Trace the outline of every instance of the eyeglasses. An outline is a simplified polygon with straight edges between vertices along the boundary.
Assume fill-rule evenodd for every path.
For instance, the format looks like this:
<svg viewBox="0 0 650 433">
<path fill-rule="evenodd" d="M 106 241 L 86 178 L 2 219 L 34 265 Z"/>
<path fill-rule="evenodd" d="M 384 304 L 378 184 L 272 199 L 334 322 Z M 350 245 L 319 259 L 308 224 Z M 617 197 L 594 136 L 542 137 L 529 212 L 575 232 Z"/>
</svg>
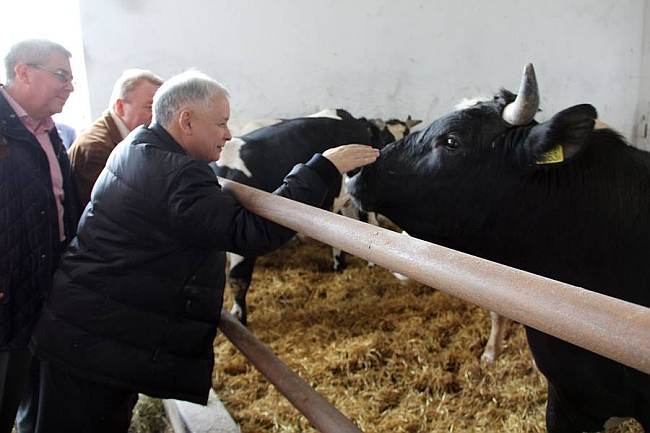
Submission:
<svg viewBox="0 0 650 433">
<path fill-rule="evenodd" d="M 27 65 L 34 68 L 48 73 L 52 75 L 63 84 L 73 83 L 73 76 L 68 72 L 64 70 L 60 69 L 55 70 L 51 70 L 43 66 L 36 64 L 29 63 Z"/>
</svg>

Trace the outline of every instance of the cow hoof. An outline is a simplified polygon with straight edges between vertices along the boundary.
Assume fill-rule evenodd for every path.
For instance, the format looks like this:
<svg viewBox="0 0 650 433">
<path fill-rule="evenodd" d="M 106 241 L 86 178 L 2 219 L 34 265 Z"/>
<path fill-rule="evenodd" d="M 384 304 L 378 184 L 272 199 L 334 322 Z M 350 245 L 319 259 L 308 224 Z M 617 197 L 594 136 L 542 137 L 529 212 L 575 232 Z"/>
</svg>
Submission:
<svg viewBox="0 0 650 433">
<path fill-rule="evenodd" d="M 401 282 L 404 283 L 408 283 L 406 282 L 410 281 L 410 278 L 402 274 L 396 272 L 392 272 L 393 276 Z"/>
<path fill-rule="evenodd" d="M 498 355 L 491 351 L 484 351 L 480 358 L 482 363 L 484 363 L 490 365 L 494 363 Z"/>
<path fill-rule="evenodd" d="M 347 265 L 346 261 L 340 257 L 338 256 L 334 256 L 333 260 L 332 269 L 334 272 L 338 272 L 339 273 L 346 269 Z"/>
</svg>

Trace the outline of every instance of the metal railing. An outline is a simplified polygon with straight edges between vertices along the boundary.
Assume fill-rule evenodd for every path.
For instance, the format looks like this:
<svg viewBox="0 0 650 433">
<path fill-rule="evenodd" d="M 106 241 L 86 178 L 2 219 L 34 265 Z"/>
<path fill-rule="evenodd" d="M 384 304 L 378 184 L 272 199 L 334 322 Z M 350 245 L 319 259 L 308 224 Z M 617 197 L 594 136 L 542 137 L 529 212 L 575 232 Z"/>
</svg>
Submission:
<svg viewBox="0 0 650 433">
<path fill-rule="evenodd" d="M 262 343 L 244 326 L 232 315 L 226 311 L 222 311 L 219 327 L 223 333 L 272 384 L 307 418 L 316 429 L 323 433 L 362 433 L 359 429 L 324 398 L 314 390 L 285 364 L 267 347 Z"/>
<path fill-rule="evenodd" d="M 650 309 L 642 306 L 526 272 L 358 221 L 252 188 L 236 182 L 220 178 L 220 183 L 250 211 L 279 224 L 437 289 L 448 293 L 536 329 L 646 373 L 650 375 Z M 272 361 L 250 361 L 322 432 L 359 432 L 350 421 L 339 423 L 341 414 L 305 383 L 309 391 L 294 382 L 293 373 L 266 348 L 250 348 L 246 351 L 255 352 L 254 358 L 263 357 Z M 245 329 L 226 313 L 222 317 L 221 330 L 243 351 L 242 347 L 254 346 L 244 334 Z"/>
</svg>

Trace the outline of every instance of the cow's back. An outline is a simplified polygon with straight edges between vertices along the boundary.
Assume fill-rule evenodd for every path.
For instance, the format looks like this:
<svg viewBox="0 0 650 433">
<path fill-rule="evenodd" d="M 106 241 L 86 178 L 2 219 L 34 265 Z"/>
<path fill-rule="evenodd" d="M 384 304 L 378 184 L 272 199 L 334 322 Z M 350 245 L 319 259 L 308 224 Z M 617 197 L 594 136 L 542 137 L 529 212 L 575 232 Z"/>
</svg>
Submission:
<svg viewBox="0 0 650 433">
<path fill-rule="evenodd" d="M 230 163 L 226 165 L 220 161 L 214 167 L 217 175 L 268 191 L 273 191 L 280 185 L 285 175 L 297 164 L 307 162 L 315 153 L 321 153 L 330 148 L 349 143 L 371 144 L 371 135 L 365 120 L 356 119 L 310 118 L 289 119 L 278 124 L 258 129 L 238 138 L 244 143 L 239 144 L 237 165 Z"/>
<path fill-rule="evenodd" d="M 512 235 L 525 241 L 513 242 L 518 248 L 508 249 L 515 266 L 552 278 L 650 307 L 650 266 L 646 265 L 650 244 L 650 154 L 627 145 L 611 131 L 594 132 L 592 143 L 580 157 L 561 168 L 541 168 L 521 182 L 520 190 L 510 208 L 517 210 L 501 217 L 507 222 L 503 229 L 513 231 Z"/>
</svg>

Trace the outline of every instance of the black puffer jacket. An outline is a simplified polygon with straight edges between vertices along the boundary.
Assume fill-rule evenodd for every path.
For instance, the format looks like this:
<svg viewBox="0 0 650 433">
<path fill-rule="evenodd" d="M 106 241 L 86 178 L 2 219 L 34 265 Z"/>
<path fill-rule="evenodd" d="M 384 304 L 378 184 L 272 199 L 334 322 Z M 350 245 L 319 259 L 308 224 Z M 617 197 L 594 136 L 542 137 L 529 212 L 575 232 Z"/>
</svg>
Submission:
<svg viewBox="0 0 650 433">
<path fill-rule="evenodd" d="M 37 354 L 72 372 L 90 379 L 163 398 L 177 398 L 205 404 L 211 383 L 214 339 L 223 297 L 225 250 L 245 255 L 258 255 L 278 247 L 292 236 L 293 232 L 246 211 L 230 194 L 223 192 L 207 163 L 191 159 L 160 125 L 135 131 L 113 151 L 94 188 L 91 203 L 83 215 L 77 236 L 65 254 L 55 275 L 54 288 L 34 333 L 33 344 Z M 341 182 L 337 169 L 326 159 L 318 154 L 305 165 L 296 165 L 276 194 L 320 206 L 329 189 Z"/>
<path fill-rule="evenodd" d="M 26 129 L 4 97 L 0 94 L 0 291 L 4 296 L 0 303 L 0 351 L 23 349 L 27 347 L 32 329 L 51 286 L 53 272 L 63 247 L 59 237 L 58 218 L 48 161 L 46 156 L 35 136 Z M 77 195 L 71 180 L 69 159 L 54 127 L 49 135 L 62 172 L 65 198 L 64 205 L 64 219 L 66 238 L 71 239 L 75 231 L 79 213 L 77 203 Z"/>
</svg>

